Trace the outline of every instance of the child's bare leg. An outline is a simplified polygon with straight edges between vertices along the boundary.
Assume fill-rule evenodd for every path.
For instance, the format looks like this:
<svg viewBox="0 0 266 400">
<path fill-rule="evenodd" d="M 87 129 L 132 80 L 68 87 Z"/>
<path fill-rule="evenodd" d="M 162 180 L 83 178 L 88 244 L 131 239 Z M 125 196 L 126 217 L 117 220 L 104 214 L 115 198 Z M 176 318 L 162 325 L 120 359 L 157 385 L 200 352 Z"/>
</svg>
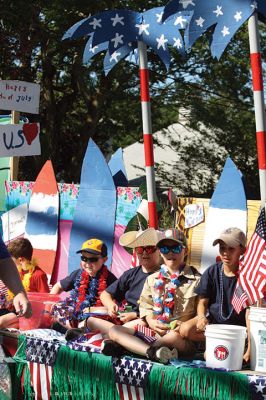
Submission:
<svg viewBox="0 0 266 400">
<path fill-rule="evenodd" d="M 193 341 L 196 342 L 204 342 L 205 340 L 206 339 L 203 331 L 199 331 L 196 326 L 199 318 L 195 317 L 194 318 L 189 320 L 185 322 L 182 322 L 180 326 L 179 332 L 182 337 Z"/>
<path fill-rule="evenodd" d="M 124 327 L 133 328 L 137 325 L 147 326 L 147 323 L 141 319 L 134 319 L 136 320 L 132 320 L 123 324 Z"/>
<path fill-rule="evenodd" d="M 192 341 L 186 339 L 181 336 L 178 332 L 174 331 L 170 331 L 165 335 L 156 340 L 153 345 L 156 346 L 160 347 L 165 346 L 171 348 L 176 348 L 181 355 L 190 355 L 194 353 L 195 351 L 195 347 Z"/>
<path fill-rule="evenodd" d="M 112 340 L 112 343 L 116 342 L 116 346 L 119 346 L 119 349 L 116 348 L 113 354 L 107 352 L 108 348 L 104 346 L 102 350 L 104 354 L 109 355 L 117 355 L 119 350 L 121 352 L 121 347 L 135 353 L 140 355 L 145 356 L 151 360 L 161 362 L 165 364 L 171 359 L 176 358 L 176 349 L 172 350 L 167 347 L 163 346 L 158 347 L 154 347 L 147 344 L 141 339 L 135 336 L 134 337 L 135 329 L 129 328 L 122 326 L 113 326 L 109 332 L 109 336 Z"/>
<path fill-rule="evenodd" d="M 108 333 L 109 331 L 114 325 L 112 322 L 108 321 L 98 318 L 93 317 L 89 317 L 86 321 L 86 325 L 89 329 L 94 330 L 98 330 L 107 337 L 108 337 Z"/>
<path fill-rule="evenodd" d="M 15 313 L 11 312 L 11 313 L 6 314 L 0 317 L 0 329 L 9 328 L 18 328 L 19 324 L 19 321 L 17 316 Z"/>
<path fill-rule="evenodd" d="M 150 346 L 148 345 L 138 337 L 134 336 L 135 331 L 133 328 L 129 328 L 124 326 L 114 326 L 110 329 L 109 334 L 109 338 L 118 343 L 126 349 L 140 355 L 145 356 L 147 351 L 147 350 Z"/>
</svg>

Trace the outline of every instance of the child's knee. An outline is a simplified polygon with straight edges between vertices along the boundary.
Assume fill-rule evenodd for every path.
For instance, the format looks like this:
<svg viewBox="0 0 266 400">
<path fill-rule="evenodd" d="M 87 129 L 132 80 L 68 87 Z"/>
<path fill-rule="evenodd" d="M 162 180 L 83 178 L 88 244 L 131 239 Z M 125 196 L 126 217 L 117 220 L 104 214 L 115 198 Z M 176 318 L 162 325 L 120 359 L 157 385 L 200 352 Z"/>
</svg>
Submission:
<svg viewBox="0 0 266 400">
<path fill-rule="evenodd" d="M 115 341 L 116 341 L 118 337 L 122 334 L 123 330 L 124 329 L 120 326 L 113 325 L 115 326 L 111 327 L 108 333 L 108 334 L 110 338 L 111 339 Z"/>
<path fill-rule="evenodd" d="M 184 322 L 182 323 L 181 323 L 179 331 L 180 336 L 182 336 L 184 338 L 188 338 L 189 336 L 190 331 L 191 329 L 190 325 Z"/>
</svg>

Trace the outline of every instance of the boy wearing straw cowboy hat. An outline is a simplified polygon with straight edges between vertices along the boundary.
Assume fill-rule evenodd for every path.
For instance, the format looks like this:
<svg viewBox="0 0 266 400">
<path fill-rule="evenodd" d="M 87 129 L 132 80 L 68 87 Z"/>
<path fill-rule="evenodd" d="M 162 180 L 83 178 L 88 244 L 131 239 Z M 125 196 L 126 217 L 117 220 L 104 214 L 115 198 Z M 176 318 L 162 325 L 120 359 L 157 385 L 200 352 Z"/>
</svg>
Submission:
<svg viewBox="0 0 266 400">
<path fill-rule="evenodd" d="M 166 363 L 171 359 L 177 357 L 177 351 L 184 355 L 191 354 L 194 350 L 193 342 L 182 337 L 179 332 L 181 323 L 190 319 L 196 315 L 197 297 L 195 291 L 200 279 L 200 275 L 196 269 L 185 264 L 184 260 L 187 250 L 187 243 L 183 232 L 176 229 L 169 229 L 164 232 L 163 237 L 157 242 L 157 246 L 163 259 L 163 263 L 159 271 L 149 276 L 146 281 L 140 297 L 140 316 L 156 334 L 154 343 L 151 345 L 151 338 L 141 337 L 131 328 L 119 326 L 114 326 L 109 330 L 109 335 L 114 344 L 113 348 L 117 354 L 120 347 L 141 355 L 155 361 Z"/>
<path fill-rule="evenodd" d="M 110 328 L 114 325 L 113 322 L 117 323 L 125 324 L 132 327 L 139 323 L 143 324 L 143 320 L 139 320 L 139 306 L 138 301 L 146 278 L 155 271 L 159 269 L 160 259 L 160 255 L 156 245 L 160 237 L 160 233 L 153 228 L 149 228 L 143 231 L 136 231 L 128 232 L 122 235 L 119 240 L 120 245 L 134 249 L 136 251 L 140 264 L 138 267 L 132 268 L 124 272 L 119 279 L 106 288 L 100 297 L 103 305 L 107 307 L 108 313 L 113 320 L 112 322 L 97 318 L 92 317 L 88 318 L 86 323 L 87 327 L 93 330 L 100 330 L 103 334 L 107 334 Z M 125 312 L 119 313 L 119 304 L 126 302 Z M 103 344 L 107 347 L 108 343 Z M 127 311 L 129 307 L 131 310 Z"/>
</svg>

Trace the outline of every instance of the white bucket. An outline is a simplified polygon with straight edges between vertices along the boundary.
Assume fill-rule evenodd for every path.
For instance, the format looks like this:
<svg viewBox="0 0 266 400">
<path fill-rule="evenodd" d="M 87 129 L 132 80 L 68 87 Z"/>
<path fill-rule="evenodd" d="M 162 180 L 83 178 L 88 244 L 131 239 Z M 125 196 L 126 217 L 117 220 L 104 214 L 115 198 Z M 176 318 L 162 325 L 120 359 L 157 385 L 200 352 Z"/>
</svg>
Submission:
<svg viewBox="0 0 266 400">
<path fill-rule="evenodd" d="M 249 316 L 250 324 L 251 348 L 251 354 L 250 359 L 251 369 L 255 371 L 262 372 L 266 373 L 266 307 L 250 307 L 250 312 Z"/>
<path fill-rule="evenodd" d="M 222 368 L 232 370 L 239 370 L 242 368 L 242 364 L 244 351 L 246 334 L 246 328 L 241 326 L 217 324 L 206 325 L 205 337 L 206 335 L 206 366 L 213 368 Z"/>
</svg>

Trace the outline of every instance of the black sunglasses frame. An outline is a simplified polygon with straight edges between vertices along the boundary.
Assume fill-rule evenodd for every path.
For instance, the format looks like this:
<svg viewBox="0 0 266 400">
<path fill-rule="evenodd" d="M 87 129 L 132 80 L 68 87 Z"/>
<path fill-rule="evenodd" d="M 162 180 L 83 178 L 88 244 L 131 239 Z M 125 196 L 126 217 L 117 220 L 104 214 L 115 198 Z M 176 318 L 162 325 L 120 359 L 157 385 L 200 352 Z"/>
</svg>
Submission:
<svg viewBox="0 0 266 400">
<path fill-rule="evenodd" d="M 80 257 L 81 261 L 82 261 L 86 263 L 91 263 L 96 262 L 98 261 L 100 257 L 88 257 L 82 256 Z"/>
</svg>

